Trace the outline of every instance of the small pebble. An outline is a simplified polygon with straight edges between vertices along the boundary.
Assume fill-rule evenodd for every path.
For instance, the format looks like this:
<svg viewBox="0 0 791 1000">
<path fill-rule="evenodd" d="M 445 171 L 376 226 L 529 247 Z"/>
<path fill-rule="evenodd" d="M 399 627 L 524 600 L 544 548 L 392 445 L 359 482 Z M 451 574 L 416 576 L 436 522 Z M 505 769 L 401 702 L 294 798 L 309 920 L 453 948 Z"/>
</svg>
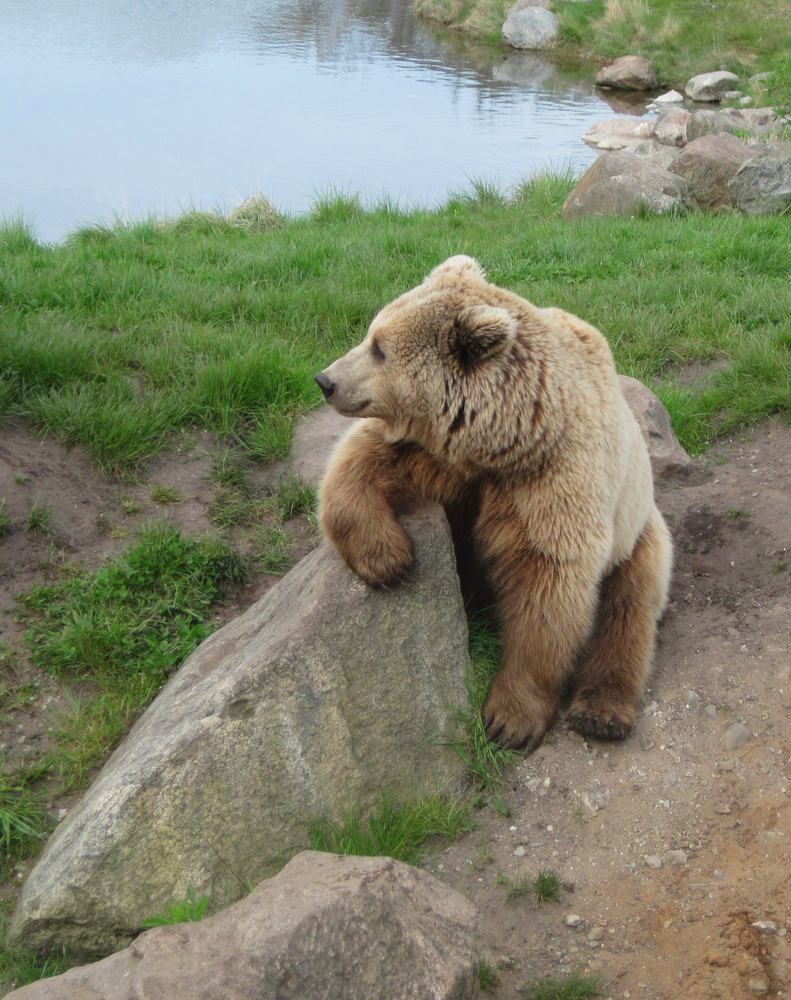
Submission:
<svg viewBox="0 0 791 1000">
<path fill-rule="evenodd" d="M 649 867 L 653 869 L 660 869 L 662 866 L 662 862 L 661 858 L 657 855 L 650 855 L 644 857 L 645 864 Z"/>
<path fill-rule="evenodd" d="M 522 857 L 526 855 L 526 850 L 524 846 L 520 845 L 513 851 L 514 855 L 518 857 Z"/>
<path fill-rule="evenodd" d="M 778 929 L 777 933 L 778 937 L 784 937 L 788 934 L 787 928 L 783 927 L 782 927 Z"/>
<path fill-rule="evenodd" d="M 589 941 L 600 941 L 604 936 L 605 931 L 602 926 L 596 925 L 591 930 L 588 934 L 587 937 Z"/>
<path fill-rule="evenodd" d="M 564 919 L 565 925 L 571 927 L 578 927 L 582 923 L 582 919 L 579 915 L 575 914 L 568 914 Z"/>
<path fill-rule="evenodd" d="M 701 699 L 697 692 L 693 690 L 689 690 L 686 694 L 686 701 L 687 707 L 696 707 L 699 703 Z"/>
<path fill-rule="evenodd" d="M 765 994 L 769 991 L 767 985 L 762 979 L 750 979 L 748 982 L 748 988 L 754 992 L 760 994 Z"/>
<path fill-rule="evenodd" d="M 683 850 L 672 850 L 666 853 L 666 859 L 670 864 L 679 865 L 683 865 L 687 863 L 688 859 L 687 853 Z"/>
<path fill-rule="evenodd" d="M 712 719 L 717 719 L 717 709 L 715 705 L 710 703 L 704 707 L 704 713 Z"/>
<path fill-rule="evenodd" d="M 752 923 L 751 926 L 756 930 L 761 933 L 769 935 L 777 933 L 777 927 L 774 921 L 766 920 L 759 920 Z"/>
</svg>

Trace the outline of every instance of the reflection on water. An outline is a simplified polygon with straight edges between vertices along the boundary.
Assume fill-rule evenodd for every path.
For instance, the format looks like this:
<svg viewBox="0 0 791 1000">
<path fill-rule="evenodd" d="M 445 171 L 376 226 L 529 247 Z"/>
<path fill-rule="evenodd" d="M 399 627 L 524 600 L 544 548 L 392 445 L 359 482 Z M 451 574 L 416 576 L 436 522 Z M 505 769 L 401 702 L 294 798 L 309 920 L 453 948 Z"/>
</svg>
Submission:
<svg viewBox="0 0 791 1000">
<path fill-rule="evenodd" d="M 0 7 L 0 92 L 3 96 L 3 156 L 0 162 L 0 215 L 25 214 L 43 239 L 58 239 L 81 223 L 127 214 L 172 213 L 193 205 L 227 210 L 256 189 L 265 192 L 282 211 L 302 212 L 316 193 L 332 188 L 389 196 L 404 203 L 434 204 L 475 177 L 495 179 L 506 185 L 543 166 L 571 161 L 584 166 L 594 155 L 579 141 L 588 124 L 612 113 L 594 94 L 591 81 L 562 74 L 542 55 L 499 52 L 423 25 L 414 18 L 409 0 L 86 0 L 4 0 Z"/>
</svg>

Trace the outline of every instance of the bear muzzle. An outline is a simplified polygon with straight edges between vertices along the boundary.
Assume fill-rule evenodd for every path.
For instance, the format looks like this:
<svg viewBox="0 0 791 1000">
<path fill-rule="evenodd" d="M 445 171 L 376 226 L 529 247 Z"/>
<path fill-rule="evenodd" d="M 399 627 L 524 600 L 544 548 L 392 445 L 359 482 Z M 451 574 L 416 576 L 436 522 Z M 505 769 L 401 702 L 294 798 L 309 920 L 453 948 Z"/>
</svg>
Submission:
<svg viewBox="0 0 791 1000">
<path fill-rule="evenodd" d="M 329 399 L 335 391 L 336 385 L 328 375 L 323 371 L 315 375 L 315 380 L 321 389 L 325 399 Z"/>
</svg>

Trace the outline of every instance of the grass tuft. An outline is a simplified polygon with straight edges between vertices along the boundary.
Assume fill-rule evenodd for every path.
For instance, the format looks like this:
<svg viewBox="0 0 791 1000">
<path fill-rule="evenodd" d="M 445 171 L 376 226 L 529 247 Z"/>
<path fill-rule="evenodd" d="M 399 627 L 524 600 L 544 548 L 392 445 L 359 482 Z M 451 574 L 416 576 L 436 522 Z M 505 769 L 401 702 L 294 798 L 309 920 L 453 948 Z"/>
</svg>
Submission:
<svg viewBox="0 0 791 1000">
<path fill-rule="evenodd" d="M 338 854 L 368 856 L 386 856 L 417 866 L 422 862 L 432 842 L 444 842 L 474 829 L 471 807 L 462 800 L 449 798 L 436 794 L 418 802 L 397 804 L 387 797 L 365 817 L 350 807 L 345 817 L 338 823 L 325 819 L 314 820 L 309 825 L 313 849 Z"/>
<path fill-rule="evenodd" d="M 17 857 L 27 852 L 39 842 L 44 840 L 49 830 L 50 824 L 49 818 L 38 794 L 32 787 L 37 779 L 42 776 L 42 769 L 33 768 L 25 772 L 11 772 L 7 770 L 5 761 L 0 757 L 0 857 Z"/>
<path fill-rule="evenodd" d="M 186 899 L 166 905 L 166 913 L 153 916 L 145 920 L 140 926 L 145 929 L 176 924 L 191 921 L 196 922 L 202 920 L 206 913 L 211 899 L 207 895 L 198 899 L 194 887 L 190 885 L 187 890 Z"/>
<path fill-rule="evenodd" d="M 565 977 L 538 977 L 528 981 L 521 987 L 521 992 L 525 994 L 528 1000 L 587 1000 L 601 995 L 601 976 L 584 975 L 578 968 Z"/>
</svg>

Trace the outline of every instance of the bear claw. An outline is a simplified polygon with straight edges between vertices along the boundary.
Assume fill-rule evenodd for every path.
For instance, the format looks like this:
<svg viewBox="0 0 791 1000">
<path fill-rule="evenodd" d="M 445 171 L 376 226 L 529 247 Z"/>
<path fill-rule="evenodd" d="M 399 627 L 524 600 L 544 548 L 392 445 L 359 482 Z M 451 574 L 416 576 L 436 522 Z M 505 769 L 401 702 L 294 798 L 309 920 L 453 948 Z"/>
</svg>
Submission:
<svg viewBox="0 0 791 1000">
<path fill-rule="evenodd" d="M 622 740 L 629 736 L 634 726 L 611 713 L 602 714 L 597 712 L 580 709 L 570 710 L 566 717 L 566 721 L 569 727 L 582 735 L 611 740 Z"/>
</svg>

